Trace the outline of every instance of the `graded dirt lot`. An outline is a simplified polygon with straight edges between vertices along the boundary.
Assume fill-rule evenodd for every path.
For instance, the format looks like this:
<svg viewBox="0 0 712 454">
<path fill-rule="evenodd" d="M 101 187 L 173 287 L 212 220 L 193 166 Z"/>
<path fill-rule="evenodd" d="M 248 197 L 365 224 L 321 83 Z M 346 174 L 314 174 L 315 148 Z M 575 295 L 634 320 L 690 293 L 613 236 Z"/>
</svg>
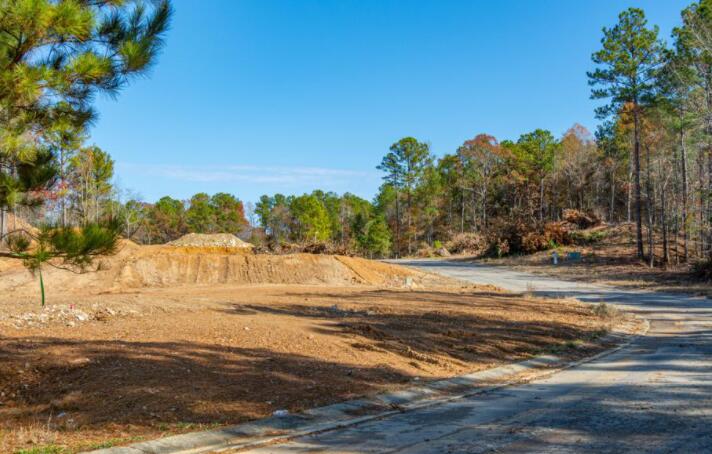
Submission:
<svg viewBox="0 0 712 454">
<path fill-rule="evenodd" d="M 36 280 L 17 266 L 7 265 L 0 275 L 0 431 L 0 453 L 49 445 L 57 450 L 28 452 L 68 452 L 123 443 L 212 426 L 231 424 L 265 416 L 284 408 L 291 412 L 409 384 L 415 379 L 440 378 L 490 367 L 553 349 L 588 352 L 613 321 L 594 315 L 590 307 L 570 300 L 541 300 L 470 285 L 398 266 L 346 257 L 298 255 L 285 257 L 241 255 L 221 250 L 129 246 L 90 275 L 77 275 L 61 270 L 47 271 L 48 307 L 39 308 Z"/>
</svg>

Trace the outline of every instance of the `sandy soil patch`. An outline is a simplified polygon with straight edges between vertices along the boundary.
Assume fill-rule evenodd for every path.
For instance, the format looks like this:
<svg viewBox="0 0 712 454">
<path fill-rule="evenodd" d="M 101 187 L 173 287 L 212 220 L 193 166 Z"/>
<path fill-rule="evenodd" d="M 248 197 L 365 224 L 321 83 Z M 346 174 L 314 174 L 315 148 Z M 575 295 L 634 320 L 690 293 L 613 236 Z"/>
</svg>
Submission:
<svg viewBox="0 0 712 454">
<path fill-rule="evenodd" d="M 78 273 L 45 265 L 43 273 L 48 295 L 71 292 L 82 294 L 101 292 L 116 293 L 147 288 L 192 285 L 296 284 L 331 285 L 374 285 L 392 287 L 414 287 L 453 282 L 447 278 L 394 265 L 353 257 L 329 255 L 302 254 L 277 255 L 253 254 L 249 248 L 241 248 L 210 246 L 182 246 L 168 245 L 140 246 L 129 241 L 122 241 L 117 255 L 96 260 L 90 272 Z M 24 269 L 17 260 L 0 259 L 0 291 L 12 292 L 15 298 L 38 294 L 39 288 L 38 280 Z"/>
</svg>

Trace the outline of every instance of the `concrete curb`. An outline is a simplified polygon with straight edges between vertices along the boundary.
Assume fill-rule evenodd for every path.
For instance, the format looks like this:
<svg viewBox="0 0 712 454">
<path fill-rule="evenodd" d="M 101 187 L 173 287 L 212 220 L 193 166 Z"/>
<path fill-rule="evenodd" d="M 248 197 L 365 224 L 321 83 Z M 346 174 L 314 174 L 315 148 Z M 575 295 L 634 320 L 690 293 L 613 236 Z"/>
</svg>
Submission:
<svg viewBox="0 0 712 454">
<path fill-rule="evenodd" d="M 387 417 L 396 414 L 489 392 L 523 382 L 516 375 L 526 372 L 541 371 L 523 381 L 546 378 L 556 373 L 611 354 L 624 348 L 648 331 L 650 326 L 648 320 L 642 319 L 642 328 L 632 333 L 611 333 L 603 339 L 616 343 L 614 347 L 592 356 L 575 361 L 569 361 L 554 355 L 543 355 L 524 361 L 405 389 L 381 394 L 371 397 L 334 404 L 283 417 L 272 417 L 221 429 L 183 434 L 121 447 L 109 448 L 94 451 L 90 454 L 186 454 L 249 449 L 289 440 L 297 437 L 329 431 Z M 494 380 L 505 380 L 499 383 L 491 384 Z"/>
</svg>

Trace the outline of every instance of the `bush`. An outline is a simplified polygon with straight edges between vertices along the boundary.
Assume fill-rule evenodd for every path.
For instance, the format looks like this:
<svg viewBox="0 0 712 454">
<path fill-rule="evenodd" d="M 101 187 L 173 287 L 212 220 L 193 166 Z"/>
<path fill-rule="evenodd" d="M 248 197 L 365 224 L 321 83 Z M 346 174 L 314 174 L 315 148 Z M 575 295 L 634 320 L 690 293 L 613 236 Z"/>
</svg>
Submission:
<svg viewBox="0 0 712 454">
<path fill-rule="evenodd" d="M 493 250 L 497 257 L 501 257 L 507 255 L 511 252 L 511 248 L 507 240 L 501 240 L 493 244 Z"/>
<path fill-rule="evenodd" d="M 609 305 L 604 302 L 601 302 L 593 306 L 592 310 L 593 314 L 600 318 L 605 319 L 611 319 L 616 317 L 620 314 L 616 307 Z"/>
<path fill-rule="evenodd" d="M 312 254 L 328 254 L 332 253 L 332 249 L 331 245 L 325 242 L 321 242 L 317 241 L 303 245 L 301 249 L 301 252 Z"/>
<path fill-rule="evenodd" d="M 712 280 L 712 260 L 708 259 L 696 261 L 692 266 L 692 272 L 695 277 L 706 280 Z"/>
<path fill-rule="evenodd" d="M 538 232 L 529 232 L 522 237 L 521 244 L 521 252 L 528 253 L 533 253 L 539 251 L 548 249 L 550 244 L 546 237 L 546 235 Z"/>
<path fill-rule="evenodd" d="M 435 251 L 434 250 L 431 246 L 424 242 L 421 242 L 415 254 L 418 257 L 425 258 L 429 258 L 434 256 L 435 255 Z"/>
<path fill-rule="evenodd" d="M 488 244 L 487 240 L 483 235 L 476 233 L 469 232 L 467 233 L 460 233 L 453 236 L 451 240 L 446 243 L 445 248 L 451 253 L 460 254 L 483 255 L 488 249 Z"/>
<path fill-rule="evenodd" d="M 488 250 L 488 255 L 495 255 L 499 257 L 509 254 L 523 253 L 524 249 L 523 242 L 524 238 L 527 234 L 537 231 L 534 225 L 515 220 L 500 219 L 492 223 L 489 233 L 488 238 L 489 245 Z M 531 243 L 536 242 L 532 238 Z"/>
<path fill-rule="evenodd" d="M 582 229 L 586 229 L 591 227 L 596 226 L 601 224 L 601 220 L 596 215 L 592 214 L 587 214 L 578 210 L 572 209 L 564 209 L 562 214 L 563 219 L 568 222 L 577 226 Z"/>
<path fill-rule="evenodd" d="M 550 244 L 554 244 L 554 247 L 561 245 L 568 245 L 573 244 L 573 241 L 570 230 L 566 227 L 565 223 L 557 222 L 550 222 L 544 225 L 544 235 L 549 243 Z"/>
</svg>

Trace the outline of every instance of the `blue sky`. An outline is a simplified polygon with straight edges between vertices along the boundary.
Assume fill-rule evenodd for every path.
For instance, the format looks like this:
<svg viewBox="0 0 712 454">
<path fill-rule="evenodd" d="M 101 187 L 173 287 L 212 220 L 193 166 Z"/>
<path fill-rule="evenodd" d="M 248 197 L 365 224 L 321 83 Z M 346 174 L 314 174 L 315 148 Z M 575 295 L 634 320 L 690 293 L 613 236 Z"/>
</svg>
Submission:
<svg viewBox="0 0 712 454">
<path fill-rule="evenodd" d="M 231 192 L 245 201 L 255 201 L 263 193 L 299 194 L 316 188 L 353 193 L 371 199 L 381 182 L 376 166 L 391 143 L 407 135 L 429 142 L 435 155 L 453 152 L 463 141 L 480 133 L 489 133 L 501 139 L 516 139 L 520 134 L 541 127 L 560 135 L 577 121 L 592 130 L 596 125 L 585 72 L 591 68 L 590 56 L 599 46 L 602 26 L 613 26 L 620 11 L 630 6 L 641 6 L 666 40 L 679 19 L 679 12 L 691 1 L 551 0 L 534 1 L 396 0 L 174 0 L 175 14 L 164 52 L 148 77 L 135 80 L 116 100 L 98 99 L 99 120 L 92 130 L 92 140 L 116 159 L 119 184 L 153 202 L 165 194 L 184 199 L 197 192 Z"/>
</svg>

